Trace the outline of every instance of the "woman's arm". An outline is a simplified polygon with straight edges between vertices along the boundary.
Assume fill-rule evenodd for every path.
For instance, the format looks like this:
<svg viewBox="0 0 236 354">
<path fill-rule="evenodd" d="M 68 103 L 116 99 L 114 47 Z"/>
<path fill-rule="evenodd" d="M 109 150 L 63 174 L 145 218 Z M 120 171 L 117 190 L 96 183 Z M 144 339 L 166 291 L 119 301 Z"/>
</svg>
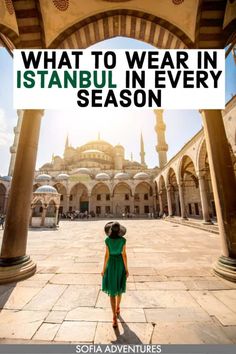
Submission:
<svg viewBox="0 0 236 354">
<path fill-rule="evenodd" d="M 127 258 L 126 249 L 126 245 L 123 246 L 122 255 L 123 259 L 126 272 L 126 277 L 130 276 L 129 275 L 128 269 Z"/>
<path fill-rule="evenodd" d="M 101 274 L 103 277 L 107 266 L 107 264 L 109 257 L 109 250 L 108 246 L 106 246 L 106 250 L 104 260 L 104 264 L 103 269 L 101 273 Z"/>
</svg>

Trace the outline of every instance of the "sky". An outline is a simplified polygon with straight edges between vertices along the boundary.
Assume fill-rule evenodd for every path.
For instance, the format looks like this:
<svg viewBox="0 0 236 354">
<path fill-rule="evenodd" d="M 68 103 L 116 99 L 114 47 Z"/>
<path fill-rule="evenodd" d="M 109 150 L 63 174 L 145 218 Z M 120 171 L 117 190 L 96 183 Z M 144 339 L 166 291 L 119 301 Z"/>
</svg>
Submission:
<svg viewBox="0 0 236 354">
<path fill-rule="evenodd" d="M 80 146 L 91 140 L 96 140 L 100 132 L 101 139 L 108 141 L 111 145 L 122 144 L 125 149 L 125 157 L 129 160 L 132 152 L 134 160 L 140 161 L 140 136 L 142 131 L 146 155 L 146 162 L 149 167 L 153 167 L 158 166 L 158 156 L 155 147 L 157 143 L 156 133 L 154 129 L 155 123 L 155 116 L 153 110 L 133 109 L 79 109 L 67 111 L 46 110 L 42 121 L 36 167 L 37 169 L 45 163 L 51 161 L 52 154 L 62 156 L 63 154 L 66 137 L 68 134 L 70 144 L 74 147 Z M 0 48 L 0 175 L 7 175 L 9 166 L 10 156 L 9 149 L 13 142 L 13 129 L 17 121 L 17 115 L 13 107 L 12 70 L 12 59 L 5 49 Z M 202 128 L 201 117 L 198 111 L 188 110 L 167 110 L 163 112 L 166 125 L 166 140 L 169 147 L 168 154 L 168 159 L 172 158 L 188 140 L 198 132 Z M 143 42 L 127 38 L 118 37 L 98 43 L 90 48 L 95 49 L 117 49 L 121 48 L 128 49 L 152 49 L 153 47 Z M 226 60 L 226 103 L 236 92 L 236 67 L 231 53 Z"/>
</svg>

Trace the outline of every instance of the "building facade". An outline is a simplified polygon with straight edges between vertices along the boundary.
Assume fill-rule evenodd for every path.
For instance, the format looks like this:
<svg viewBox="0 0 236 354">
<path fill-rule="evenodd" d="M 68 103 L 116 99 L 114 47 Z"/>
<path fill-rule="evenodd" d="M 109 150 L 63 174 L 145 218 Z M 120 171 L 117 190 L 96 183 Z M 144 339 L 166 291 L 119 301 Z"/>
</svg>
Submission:
<svg viewBox="0 0 236 354">
<path fill-rule="evenodd" d="M 196 218 L 201 219 L 206 223 L 216 219 L 216 211 L 212 187 L 203 129 L 199 131 L 171 160 L 167 162 L 167 155 L 168 146 L 165 140 L 165 132 L 166 128 L 163 118 L 163 111 L 156 109 L 155 114 L 156 121 L 155 130 L 157 137 L 157 144 L 156 148 L 159 158 L 159 167 L 149 169 L 145 162 L 145 146 L 142 134 L 140 138 L 140 162 L 125 159 L 125 148 L 119 144 L 115 146 L 99 138 L 78 147 L 72 147 L 67 136 L 63 156 L 53 156 L 52 161 L 43 165 L 35 174 L 33 192 L 42 185 L 49 185 L 55 188 L 61 196 L 59 211 L 61 215 L 70 212 L 82 213 L 87 212 L 100 217 L 113 217 L 127 216 L 144 217 L 152 215 L 159 215 L 180 216 L 184 218 Z M 223 113 L 225 127 L 234 165 L 236 171 L 236 95 L 228 103 Z M 11 175 L 0 177 L 0 213 L 5 213 L 11 182 Z M 12 164 L 15 159 L 17 136 L 10 151 L 12 155 L 9 171 L 14 170 Z M 21 119 L 22 113 L 18 112 L 19 119 L 18 124 Z M 15 129 L 15 134 L 19 134 L 18 129 Z"/>
</svg>

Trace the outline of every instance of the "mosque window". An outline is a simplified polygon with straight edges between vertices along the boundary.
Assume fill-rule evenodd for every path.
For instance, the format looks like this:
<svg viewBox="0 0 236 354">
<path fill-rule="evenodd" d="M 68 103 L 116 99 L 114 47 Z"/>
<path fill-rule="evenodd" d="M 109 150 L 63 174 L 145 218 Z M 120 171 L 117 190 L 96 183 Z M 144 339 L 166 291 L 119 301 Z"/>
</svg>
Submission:
<svg viewBox="0 0 236 354">
<path fill-rule="evenodd" d="M 139 199 L 139 194 L 137 193 L 135 193 L 134 198 L 134 200 L 139 201 L 140 197 Z"/>
<path fill-rule="evenodd" d="M 101 194 L 97 194 L 97 200 L 100 201 L 101 199 Z"/>
<path fill-rule="evenodd" d="M 109 201 L 110 199 L 110 194 L 106 194 L 106 200 Z"/>
<path fill-rule="evenodd" d="M 146 205 L 144 207 L 144 213 L 147 214 L 149 213 L 149 207 L 150 206 Z"/>
<path fill-rule="evenodd" d="M 101 214 L 101 207 L 100 206 L 96 206 L 96 214 L 99 215 Z"/>
<path fill-rule="evenodd" d="M 125 194 L 125 200 L 129 200 L 129 194 Z"/>
<path fill-rule="evenodd" d="M 69 200 L 72 201 L 73 199 L 73 195 L 70 195 L 70 196 Z"/>
<path fill-rule="evenodd" d="M 144 196 L 144 200 L 148 200 L 149 199 L 148 194 L 149 193 L 145 193 Z"/>
<path fill-rule="evenodd" d="M 61 195 L 60 198 L 61 201 L 63 201 L 63 195 Z"/>
</svg>

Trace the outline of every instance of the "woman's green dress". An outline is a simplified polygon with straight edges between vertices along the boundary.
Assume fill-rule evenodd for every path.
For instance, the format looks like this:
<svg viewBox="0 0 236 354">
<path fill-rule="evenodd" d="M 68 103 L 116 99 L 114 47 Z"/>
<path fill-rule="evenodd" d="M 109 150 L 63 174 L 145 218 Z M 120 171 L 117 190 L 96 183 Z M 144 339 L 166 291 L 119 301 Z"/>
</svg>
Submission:
<svg viewBox="0 0 236 354">
<path fill-rule="evenodd" d="M 107 265 L 102 281 L 102 290 L 110 296 L 116 296 L 121 294 L 126 291 L 126 273 L 123 259 L 122 254 L 123 247 L 127 241 L 124 237 L 112 238 L 107 237 L 105 242 L 108 247 L 109 251 L 109 257 Z"/>
</svg>

